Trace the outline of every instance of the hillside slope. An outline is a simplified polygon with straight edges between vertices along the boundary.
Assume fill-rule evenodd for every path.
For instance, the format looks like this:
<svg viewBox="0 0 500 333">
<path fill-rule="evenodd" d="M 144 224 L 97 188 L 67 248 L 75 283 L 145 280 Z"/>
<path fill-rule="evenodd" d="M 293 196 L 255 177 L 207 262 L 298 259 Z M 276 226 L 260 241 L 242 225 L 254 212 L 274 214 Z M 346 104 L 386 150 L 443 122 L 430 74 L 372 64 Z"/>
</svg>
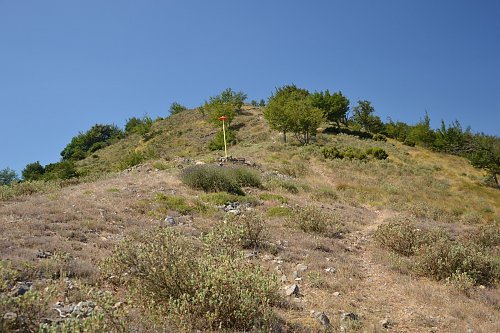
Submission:
<svg viewBox="0 0 500 333">
<path fill-rule="evenodd" d="M 101 175 L 90 180 L 0 202 L 0 231 L 1 277 L 0 328 L 7 331 L 22 327 L 29 332 L 42 323 L 75 331 L 81 330 L 68 322 L 73 317 L 97 331 L 161 331 L 189 329 L 174 320 L 159 320 L 124 284 L 114 283 L 102 260 L 116 256 L 115 246 L 126 238 L 140 239 L 144 232 L 158 228 L 174 229 L 197 244 L 210 232 L 223 233 L 222 221 L 236 224 L 246 220 L 241 216 L 257 216 L 258 223 L 246 225 L 253 232 L 251 245 L 239 246 L 245 262 L 262 268 L 267 276 L 275 276 L 279 284 L 281 300 L 271 306 L 279 322 L 264 330 L 296 332 L 334 331 L 391 332 L 500 332 L 499 252 L 500 191 L 481 185 L 482 173 L 462 158 L 436 153 L 417 147 L 408 147 L 394 141 L 380 142 L 347 135 L 318 134 L 315 144 L 305 146 L 282 142 L 279 134 L 270 132 L 259 108 L 246 106 L 233 123 L 238 143 L 228 149 L 232 156 L 242 158 L 262 178 L 262 187 L 244 187 L 245 197 L 222 193 L 206 193 L 188 186 L 180 179 L 183 171 L 195 165 L 218 165 L 219 152 L 210 152 L 206 146 L 216 131 L 197 111 L 186 111 L 154 123 L 151 132 L 144 136 L 132 135 L 78 163 L 79 169 L 90 175 Z M 484 266 L 459 266 L 472 271 L 455 271 L 448 279 L 434 275 L 443 266 L 431 266 L 434 242 L 452 248 L 485 261 Z M 321 152 L 324 147 L 367 149 L 375 147 L 384 149 L 390 155 L 386 160 L 326 159 Z M 130 156 L 138 152 L 144 160 L 141 164 L 124 169 Z M 85 304 L 104 317 L 91 322 L 92 313 L 80 309 Z M 287 297 L 285 290 L 296 283 L 299 291 Z M 412 242 L 411 253 L 400 254 L 405 242 Z M 385 226 L 410 226 L 406 229 L 390 229 Z M 413 244 L 418 235 L 423 235 L 421 244 Z M 38 294 L 29 299 L 24 296 L 34 292 Z M 152 308 L 164 306 L 155 302 Z"/>
</svg>

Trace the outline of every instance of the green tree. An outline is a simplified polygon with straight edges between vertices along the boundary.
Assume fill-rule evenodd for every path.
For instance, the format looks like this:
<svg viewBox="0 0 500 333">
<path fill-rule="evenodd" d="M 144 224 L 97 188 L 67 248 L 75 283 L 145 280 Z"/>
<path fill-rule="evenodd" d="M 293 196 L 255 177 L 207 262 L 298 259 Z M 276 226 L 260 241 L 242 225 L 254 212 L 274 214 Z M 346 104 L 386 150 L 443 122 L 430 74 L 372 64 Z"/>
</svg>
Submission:
<svg viewBox="0 0 500 333">
<path fill-rule="evenodd" d="M 447 127 L 443 120 L 441 123 L 441 127 L 435 131 L 435 138 L 432 144 L 432 148 L 435 150 L 452 154 L 458 155 L 462 154 L 468 140 L 471 135 L 470 128 L 467 128 L 465 132 L 462 129 L 462 127 L 458 121 L 457 119 Z"/>
<path fill-rule="evenodd" d="M 373 133 L 378 133 L 384 130 L 384 124 L 378 116 L 374 115 L 375 110 L 370 101 L 364 100 L 359 100 L 358 105 L 353 108 L 353 115 L 351 121 L 355 124 L 359 126 L 364 130 Z"/>
<path fill-rule="evenodd" d="M 43 180 L 64 179 L 68 179 L 78 177 L 78 173 L 75 165 L 73 161 L 69 160 L 67 161 L 63 161 L 49 164 L 44 167 L 44 172 L 42 178 Z"/>
<path fill-rule="evenodd" d="M 208 116 L 208 120 L 212 123 L 217 126 L 220 124 L 219 117 L 223 116 L 227 117 L 226 123 L 228 127 L 236 115 L 236 111 L 240 110 L 246 98 L 246 94 L 242 92 L 234 92 L 230 87 L 222 92 L 218 95 L 210 97 L 204 104 L 200 109 L 202 113 Z"/>
<path fill-rule="evenodd" d="M 171 115 L 177 114 L 183 111 L 187 110 L 187 108 L 179 103 L 175 102 L 173 102 L 170 107 L 169 111 Z"/>
<path fill-rule="evenodd" d="M 31 163 L 27 164 L 23 170 L 22 171 L 22 176 L 25 181 L 39 180 L 42 179 L 43 175 L 45 171 L 44 167 L 41 165 L 39 161 L 38 161 Z"/>
<path fill-rule="evenodd" d="M 282 132 L 285 143 L 287 139 L 287 133 L 293 132 L 301 142 L 306 144 L 310 142 L 310 138 L 316 131 L 316 129 L 324 119 L 323 112 L 319 108 L 314 107 L 308 91 L 304 89 L 298 88 L 294 85 L 288 85 L 277 89 L 275 93 L 269 99 L 268 103 L 264 112 L 264 116 L 272 129 Z"/>
<path fill-rule="evenodd" d="M 151 128 L 153 123 L 152 119 L 148 116 L 144 115 L 142 119 L 140 118 L 134 117 L 127 120 L 125 127 L 125 134 L 137 133 L 138 134 L 143 135 L 149 132 Z M 106 143 L 106 140 L 105 142 L 102 143 Z"/>
<path fill-rule="evenodd" d="M 468 154 L 468 158 L 473 166 L 486 170 L 489 176 L 497 186 L 499 184 L 497 175 L 500 174 L 500 138 L 494 136 L 490 136 L 482 134 L 476 134 L 473 138 L 470 151 Z"/>
<path fill-rule="evenodd" d="M 108 125 L 96 124 L 91 129 L 72 138 L 71 142 L 67 145 L 61 153 L 63 160 L 79 160 L 84 158 L 89 154 L 112 143 L 113 140 L 119 139 L 123 136 L 123 132 L 115 125 Z"/>
<path fill-rule="evenodd" d="M 425 147 L 431 147 L 435 140 L 435 133 L 430 125 L 430 118 L 427 112 L 426 112 L 425 116 L 422 120 L 412 127 L 408 135 L 408 140 L 417 144 L 419 144 Z"/>
<path fill-rule="evenodd" d="M 9 185 L 13 182 L 18 180 L 19 179 L 17 173 L 13 170 L 8 167 L 1 170 L 0 171 L 0 185 Z"/>
<path fill-rule="evenodd" d="M 313 94 L 311 96 L 313 106 L 318 108 L 322 110 L 325 116 L 328 121 L 336 123 L 338 128 L 340 128 L 340 122 L 346 124 L 347 120 L 347 115 L 349 111 L 349 106 L 350 102 L 349 99 L 342 95 L 341 91 L 330 94 L 329 89 L 324 92 L 316 92 Z"/>
</svg>

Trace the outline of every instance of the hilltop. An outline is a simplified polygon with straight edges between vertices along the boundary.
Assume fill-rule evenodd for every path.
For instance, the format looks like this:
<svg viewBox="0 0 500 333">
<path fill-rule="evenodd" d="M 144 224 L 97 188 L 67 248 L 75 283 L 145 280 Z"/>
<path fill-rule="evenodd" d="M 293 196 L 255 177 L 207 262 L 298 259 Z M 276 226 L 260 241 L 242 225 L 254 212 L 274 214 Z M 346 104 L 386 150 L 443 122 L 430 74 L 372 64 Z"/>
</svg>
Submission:
<svg viewBox="0 0 500 333">
<path fill-rule="evenodd" d="M 217 330 L 219 325 L 230 331 L 259 330 L 281 332 L 351 331 L 378 332 L 492 332 L 500 330 L 499 255 L 500 190 L 483 185 L 484 173 L 464 158 L 404 144 L 395 140 L 377 141 L 357 135 L 320 130 L 307 146 L 292 138 L 285 144 L 280 133 L 270 130 L 261 107 L 244 105 L 230 124 L 236 138 L 228 153 L 235 159 L 221 160 L 221 151 L 211 151 L 207 147 L 218 131 L 199 110 L 187 110 L 153 122 L 145 133 L 131 133 L 74 163 L 81 178 L 59 181 L 21 183 L 0 201 L 1 275 L 0 329 L 7 330 L 35 331 L 40 324 L 55 331 L 117 331 L 156 332 L 186 330 Z M 186 178 L 198 169 L 205 175 L 211 172 L 233 173 L 244 194 L 200 191 Z M 236 308 L 238 325 L 222 320 Z M 180 296 L 193 291 L 190 300 L 171 296 L 180 290 Z M 377 159 L 374 151 L 383 151 L 388 157 Z M 331 158 L 340 152 L 345 158 Z"/>
</svg>

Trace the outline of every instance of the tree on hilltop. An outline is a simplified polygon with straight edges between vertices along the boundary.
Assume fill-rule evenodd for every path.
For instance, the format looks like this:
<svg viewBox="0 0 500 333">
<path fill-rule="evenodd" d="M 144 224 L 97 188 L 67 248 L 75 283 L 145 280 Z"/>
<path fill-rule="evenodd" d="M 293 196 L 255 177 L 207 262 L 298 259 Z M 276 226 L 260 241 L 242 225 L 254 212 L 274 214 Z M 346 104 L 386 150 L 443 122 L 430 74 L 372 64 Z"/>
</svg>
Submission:
<svg viewBox="0 0 500 333">
<path fill-rule="evenodd" d="M 228 127 L 236 115 L 236 112 L 240 110 L 247 96 L 244 92 L 234 92 L 231 88 L 227 88 L 218 95 L 210 97 L 204 104 L 200 109 L 202 113 L 208 116 L 208 121 L 218 126 L 219 121 L 219 117 L 223 116 L 227 117 L 226 123 Z"/>
<path fill-rule="evenodd" d="M 13 182 L 18 180 L 18 176 L 16 172 L 8 167 L 1 170 L 0 171 L 0 185 L 9 185 Z"/>
<path fill-rule="evenodd" d="M 347 124 L 347 115 L 349 111 L 349 106 L 350 102 L 348 98 L 342 95 L 341 91 L 330 94 L 329 89 L 324 92 L 316 92 L 311 95 L 312 105 L 322 110 L 327 120 L 331 122 L 336 123 L 338 128 L 340 128 L 340 123 Z"/>
<path fill-rule="evenodd" d="M 301 142 L 306 144 L 309 143 L 310 137 L 316 130 L 324 119 L 322 110 L 314 106 L 308 90 L 298 88 L 294 85 L 288 85 L 276 89 L 276 92 L 270 97 L 267 105 L 264 111 L 264 116 L 272 129 L 277 130 L 283 133 L 283 137 L 285 142 L 287 141 L 287 133 L 294 133 Z"/>
<path fill-rule="evenodd" d="M 359 100 L 358 105 L 353 108 L 353 115 L 350 120 L 355 124 L 360 126 L 364 130 L 373 133 L 379 133 L 384 129 L 384 125 L 380 118 L 374 114 L 375 110 L 370 101 L 364 100 Z"/>
</svg>

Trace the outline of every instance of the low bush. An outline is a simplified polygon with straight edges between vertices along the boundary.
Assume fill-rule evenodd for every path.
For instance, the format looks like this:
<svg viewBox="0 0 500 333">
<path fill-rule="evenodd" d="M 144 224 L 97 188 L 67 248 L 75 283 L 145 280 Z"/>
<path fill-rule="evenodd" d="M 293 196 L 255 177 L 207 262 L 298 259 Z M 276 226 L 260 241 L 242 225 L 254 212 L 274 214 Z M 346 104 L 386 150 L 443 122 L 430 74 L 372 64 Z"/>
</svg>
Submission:
<svg viewBox="0 0 500 333">
<path fill-rule="evenodd" d="M 494 268 L 491 259 L 486 256 L 477 246 L 461 243 L 446 239 L 441 239 L 436 242 L 424 245 L 419 249 L 417 258 L 416 267 L 417 272 L 425 276 L 429 276 L 441 281 L 456 274 L 465 273 L 478 284 L 488 284 L 492 282 L 494 278 Z"/>
<path fill-rule="evenodd" d="M 286 221 L 289 226 L 295 227 L 307 233 L 314 233 L 323 235 L 327 237 L 340 238 L 346 230 L 344 226 L 339 221 L 338 217 L 334 215 L 325 213 L 316 207 L 312 206 L 301 207 L 299 206 L 292 207 L 292 212 Z"/>
<path fill-rule="evenodd" d="M 223 131 L 218 131 L 215 135 L 213 139 L 209 141 L 209 143 L 208 148 L 213 151 L 220 150 L 224 150 L 224 135 Z M 226 129 L 226 145 L 228 146 L 236 144 L 237 141 L 234 132 L 228 129 Z"/>
<path fill-rule="evenodd" d="M 365 151 L 349 146 L 341 150 L 335 147 L 324 147 L 321 151 L 325 159 L 342 159 L 346 158 L 348 159 L 365 160 L 369 156 L 379 160 L 387 159 L 388 155 L 385 150 L 381 148 L 375 147 L 370 148 Z"/>
<path fill-rule="evenodd" d="M 176 211 L 182 214 L 187 214 L 193 211 L 194 208 L 188 203 L 184 197 L 176 195 L 169 195 L 161 193 L 157 193 L 155 197 L 155 202 L 160 205 L 160 210 L 165 213 L 169 210 Z"/>
<path fill-rule="evenodd" d="M 379 160 L 383 160 L 387 159 L 389 155 L 387 153 L 384 149 L 376 147 L 371 147 L 373 148 L 369 148 L 366 152 L 367 155 L 370 155 Z"/>
<path fill-rule="evenodd" d="M 411 268 L 417 274 L 439 280 L 450 279 L 458 283 L 464 283 L 471 278 L 475 284 L 489 284 L 500 278 L 500 270 L 499 263 L 485 251 L 485 245 L 495 244 L 497 240 L 489 238 L 483 239 L 481 233 L 466 240 L 452 240 L 443 229 L 435 228 L 428 230 L 417 229 L 414 224 L 406 222 L 392 222 L 378 228 L 375 234 L 376 241 L 382 246 L 399 255 L 413 258 L 414 263 Z"/>
<path fill-rule="evenodd" d="M 382 134 L 374 134 L 372 138 L 372 140 L 377 141 L 386 142 L 387 140 L 386 136 Z"/>
<path fill-rule="evenodd" d="M 260 176 L 255 171 L 248 168 L 238 167 L 232 168 L 204 165 L 199 165 L 185 169 L 181 174 L 181 178 L 182 182 L 192 188 L 202 190 L 206 192 L 226 192 L 239 195 L 244 195 L 242 188 L 244 186 L 257 187 L 261 186 Z"/>
<path fill-rule="evenodd" d="M 266 275 L 259 267 L 252 265 L 241 257 L 221 250 L 214 251 L 208 242 L 194 243 L 193 240 L 171 229 L 155 229 L 133 240 L 127 239 L 119 245 L 114 254 L 103 266 L 104 274 L 117 276 L 137 296 L 145 310 L 154 314 L 158 321 L 164 322 L 166 318 L 185 330 L 208 330 L 223 329 L 235 331 L 248 331 L 254 329 L 269 330 L 275 318 L 271 306 L 279 301 L 278 285 L 276 279 Z M 211 232 L 210 239 L 217 239 L 217 234 Z"/>
<path fill-rule="evenodd" d="M 382 225 L 376 230 L 375 239 L 381 246 L 399 254 L 406 256 L 410 256 L 414 254 L 417 249 L 419 242 L 418 238 L 419 236 L 419 230 L 412 224 L 402 222 L 404 223 L 391 223 Z"/>
</svg>

